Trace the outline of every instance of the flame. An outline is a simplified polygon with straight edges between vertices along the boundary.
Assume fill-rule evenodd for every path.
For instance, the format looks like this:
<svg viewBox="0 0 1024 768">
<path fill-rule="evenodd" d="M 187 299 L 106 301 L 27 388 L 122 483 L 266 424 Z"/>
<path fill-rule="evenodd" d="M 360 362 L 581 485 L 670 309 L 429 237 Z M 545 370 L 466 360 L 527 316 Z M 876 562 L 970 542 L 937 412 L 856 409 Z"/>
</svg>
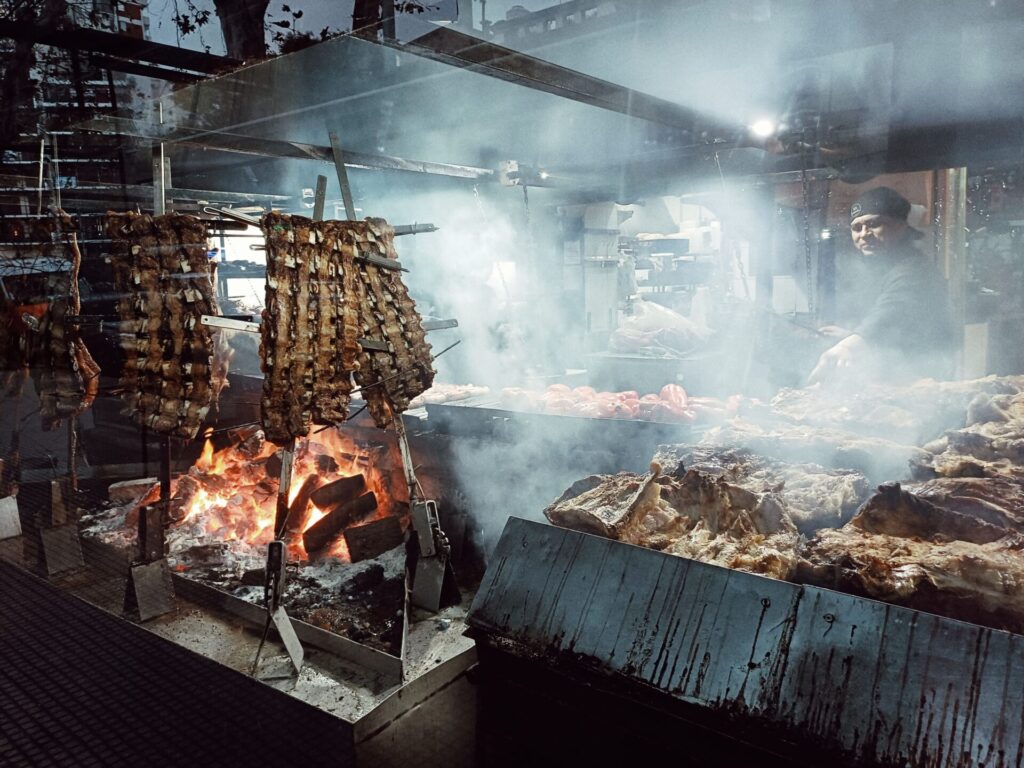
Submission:
<svg viewBox="0 0 1024 768">
<path fill-rule="evenodd" d="M 271 442 L 265 442 L 256 454 L 250 454 L 235 445 L 216 452 L 211 441 L 207 439 L 199 458 L 187 474 L 177 480 L 172 507 L 177 503 L 177 522 L 167 534 L 172 553 L 178 540 L 183 547 L 204 543 L 240 542 L 253 547 L 265 547 L 273 539 L 279 478 L 267 476 L 266 462 L 279 448 Z M 370 454 L 383 450 L 363 448 L 354 439 L 334 430 L 326 430 L 297 442 L 288 499 L 289 505 L 293 504 L 307 478 L 316 476 L 316 488 L 340 478 L 362 473 L 366 481 L 366 489 L 375 493 L 378 503 L 374 519 L 397 512 L 383 471 L 376 466 Z M 349 563 L 350 556 L 343 537 L 339 537 L 320 556 L 326 555 Z M 328 513 L 310 501 L 303 530 L 307 530 Z M 292 558 L 308 559 L 300 536 L 290 543 Z"/>
</svg>

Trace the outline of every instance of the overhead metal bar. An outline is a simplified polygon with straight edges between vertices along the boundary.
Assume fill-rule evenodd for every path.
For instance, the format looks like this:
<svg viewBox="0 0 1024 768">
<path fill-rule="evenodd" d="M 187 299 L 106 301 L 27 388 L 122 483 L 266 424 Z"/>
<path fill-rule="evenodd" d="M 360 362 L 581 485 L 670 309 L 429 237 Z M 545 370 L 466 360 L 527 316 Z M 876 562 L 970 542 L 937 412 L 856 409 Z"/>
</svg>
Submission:
<svg viewBox="0 0 1024 768">
<path fill-rule="evenodd" d="M 106 133 L 115 132 L 125 136 L 153 140 L 184 146 L 192 146 L 234 153 L 274 158 L 314 160 L 334 165 L 334 152 L 330 146 L 283 140 L 246 136 L 238 134 L 205 132 L 201 133 L 181 129 L 157 136 L 153 130 L 144 130 L 143 124 L 102 115 L 76 127 L 80 129 Z M 348 168 L 401 171 L 451 177 L 477 181 L 497 181 L 497 172 L 491 169 L 465 165 L 414 160 L 395 156 L 363 153 L 342 149 L 342 160 Z"/>
<path fill-rule="evenodd" d="M 0 24 L 0 37 L 47 45 L 59 48 L 98 53 L 134 59 L 146 62 L 211 74 L 241 65 L 240 61 L 227 57 L 186 49 L 99 30 L 80 27 L 50 28 L 4 20 Z"/>
<path fill-rule="evenodd" d="M 162 80 L 170 82 L 191 84 L 203 79 L 202 75 L 175 69 L 147 65 L 102 55 L 93 55 L 90 62 L 99 68 Z"/>
<path fill-rule="evenodd" d="M 673 127 L 691 129 L 702 118 L 697 112 L 665 100 L 572 70 L 464 33 L 449 27 L 439 27 L 413 41 L 404 43 L 386 39 L 375 41 L 396 49 L 597 107 Z"/>
</svg>

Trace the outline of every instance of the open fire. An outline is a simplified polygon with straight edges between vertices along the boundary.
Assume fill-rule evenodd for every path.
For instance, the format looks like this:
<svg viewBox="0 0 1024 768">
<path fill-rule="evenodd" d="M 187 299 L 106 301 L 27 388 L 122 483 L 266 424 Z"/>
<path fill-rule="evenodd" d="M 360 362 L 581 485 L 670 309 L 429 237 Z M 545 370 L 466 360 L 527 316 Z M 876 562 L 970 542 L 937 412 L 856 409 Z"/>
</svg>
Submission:
<svg viewBox="0 0 1024 768">
<path fill-rule="evenodd" d="M 172 523 L 167 533 L 169 555 L 180 563 L 188 562 L 190 552 L 202 552 L 214 547 L 230 550 L 232 556 L 247 561 L 264 557 L 266 545 L 272 540 L 281 465 L 279 447 L 262 439 L 262 433 L 255 433 L 240 443 L 217 451 L 209 438 L 195 466 L 173 482 L 170 512 Z M 289 496 L 288 537 L 291 560 L 300 561 L 325 557 L 351 562 L 343 530 L 389 517 L 404 518 L 405 505 L 394 499 L 388 469 L 392 466 L 387 445 L 365 445 L 331 428 L 297 441 Z M 152 490 L 144 502 L 154 501 Z"/>
</svg>

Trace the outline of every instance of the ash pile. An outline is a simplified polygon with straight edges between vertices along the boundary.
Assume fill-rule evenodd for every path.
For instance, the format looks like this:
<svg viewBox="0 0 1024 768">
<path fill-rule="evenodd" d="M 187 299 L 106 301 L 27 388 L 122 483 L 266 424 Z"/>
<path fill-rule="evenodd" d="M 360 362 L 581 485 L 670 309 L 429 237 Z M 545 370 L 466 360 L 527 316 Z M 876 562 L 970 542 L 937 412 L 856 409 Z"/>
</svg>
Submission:
<svg viewBox="0 0 1024 768">
<path fill-rule="evenodd" d="M 694 559 L 782 580 L 825 587 L 1017 633 L 1024 633 L 1024 377 L 992 377 L 967 382 L 921 382 L 906 388 L 874 387 L 841 400 L 826 392 L 811 390 L 782 391 L 768 406 L 751 402 L 738 418 L 705 434 L 699 445 L 661 446 L 648 472 L 590 476 L 574 484 L 544 512 L 555 524 Z"/>
</svg>

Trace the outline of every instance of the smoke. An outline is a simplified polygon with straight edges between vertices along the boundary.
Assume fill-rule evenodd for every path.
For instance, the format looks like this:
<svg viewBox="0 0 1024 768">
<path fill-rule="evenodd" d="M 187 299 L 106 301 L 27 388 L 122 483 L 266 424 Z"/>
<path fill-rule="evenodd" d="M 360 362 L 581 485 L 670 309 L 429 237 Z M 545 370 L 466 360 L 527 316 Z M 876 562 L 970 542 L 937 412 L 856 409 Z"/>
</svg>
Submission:
<svg viewBox="0 0 1024 768">
<path fill-rule="evenodd" d="M 719 122 L 737 139 L 759 120 L 777 131 L 781 146 L 849 131 L 855 139 L 835 139 L 827 159 L 841 165 L 861 155 L 884 158 L 891 124 L 911 126 L 935 119 L 937 110 L 962 110 L 984 99 L 998 117 L 1000 80 L 1010 83 L 1009 32 L 998 50 L 981 46 L 977 31 L 944 30 L 939 45 L 926 44 L 938 24 L 931 19 L 897 45 L 883 23 L 897 3 L 775 3 L 764 0 L 723 0 L 703 3 L 619 3 L 615 23 L 588 26 L 583 33 L 529 49 L 541 58 L 692 109 L 706 122 Z M 219 80 L 200 93 L 186 88 L 175 97 L 188 122 L 208 129 L 325 145 L 328 131 L 337 130 L 347 150 L 496 169 L 507 158 L 550 171 L 572 188 L 583 166 L 609 198 L 632 203 L 629 161 L 647 151 L 691 145 L 697 138 L 598 108 L 356 40 L 337 40 Z M 435 352 L 460 339 L 461 344 L 437 360 L 438 381 L 488 385 L 497 397 L 503 387 L 523 385 L 538 389 L 568 368 L 585 368 L 583 298 L 564 270 L 561 225 L 551 203 L 557 198 L 521 188 L 388 172 L 352 170 L 350 174 L 360 216 L 382 216 L 397 225 L 432 221 L 441 231 L 398 240 L 398 252 L 410 271 L 405 277 L 422 315 L 459 320 L 459 328 L 430 334 Z M 767 398 L 781 385 L 802 386 L 819 355 L 835 342 L 815 332 L 816 319 L 838 323 L 830 308 L 812 305 L 826 257 L 833 251 L 841 262 L 853 255 L 848 236 L 838 229 L 828 244 L 821 232 L 844 222 L 850 189 L 839 183 L 812 183 L 809 196 L 798 185 L 756 187 L 730 177 L 744 169 L 770 167 L 760 150 L 711 152 L 706 146 L 698 178 L 655 168 L 673 197 L 688 190 L 719 219 L 724 236 L 716 268 L 728 278 L 710 322 L 719 342 L 702 366 L 700 395 L 748 394 Z M 486 537 L 492 537 L 510 514 L 535 516 L 579 475 L 644 468 L 654 453 L 650 444 L 622 443 L 598 450 L 584 429 L 550 418 L 534 419 L 481 440 L 454 440 L 456 472 Z M 269 190 L 296 193 L 325 172 L 333 202 L 339 194 L 332 168 L 319 163 L 290 160 L 247 165 L 244 170 Z M 869 380 L 892 371 L 891 360 L 871 368 Z M 981 54 L 971 57 L 947 55 L 976 45 Z M 964 84 L 955 103 L 940 97 Z M 769 286 L 775 294 L 774 307 L 764 296 Z M 927 203 L 930 189 L 911 200 Z"/>
</svg>

